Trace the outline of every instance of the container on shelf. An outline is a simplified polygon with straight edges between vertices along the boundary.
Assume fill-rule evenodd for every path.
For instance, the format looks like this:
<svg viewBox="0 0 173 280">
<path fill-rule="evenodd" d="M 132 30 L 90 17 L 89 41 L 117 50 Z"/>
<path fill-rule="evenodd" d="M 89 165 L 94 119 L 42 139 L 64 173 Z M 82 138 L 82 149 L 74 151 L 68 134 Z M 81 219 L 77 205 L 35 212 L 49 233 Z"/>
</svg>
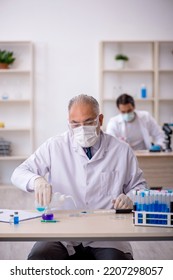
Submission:
<svg viewBox="0 0 173 280">
<path fill-rule="evenodd" d="M 141 98 L 147 98 L 147 89 L 144 83 L 143 85 L 142 83 L 141 88 Z"/>
</svg>

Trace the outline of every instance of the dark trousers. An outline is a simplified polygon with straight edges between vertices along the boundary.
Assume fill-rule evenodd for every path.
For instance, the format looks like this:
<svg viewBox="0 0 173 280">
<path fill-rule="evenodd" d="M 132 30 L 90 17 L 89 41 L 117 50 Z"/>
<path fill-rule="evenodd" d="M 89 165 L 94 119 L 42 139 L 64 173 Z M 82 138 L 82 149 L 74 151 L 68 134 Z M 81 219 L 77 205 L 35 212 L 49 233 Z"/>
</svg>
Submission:
<svg viewBox="0 0 173 280">
<path fill-rule="evenodd" d="M 67 250 L 61 243 L 62 242 L 36 242 L 33 247 L 29 255 L 28 256 L 28 260 L 67 260 L 65 259 L 74 260 L 131 260 L 133 259 L 131 254 L 129 253 L 125 253 L 119 250 L 112 248 L 99 248 L 85 247 L 81 244 L 78 246 L 74 247 L 74 248 L 76 252 L 73 256 L 69 256 Z"/>
</svg>

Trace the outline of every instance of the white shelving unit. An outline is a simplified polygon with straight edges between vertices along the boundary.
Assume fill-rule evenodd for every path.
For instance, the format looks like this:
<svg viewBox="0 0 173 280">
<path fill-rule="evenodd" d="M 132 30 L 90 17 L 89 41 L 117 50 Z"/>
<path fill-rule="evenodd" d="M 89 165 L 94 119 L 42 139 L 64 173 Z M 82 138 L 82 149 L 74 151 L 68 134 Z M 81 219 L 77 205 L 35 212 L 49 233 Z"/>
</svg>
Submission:
<svg viewBox="0 0 173 280">
<path fill-rule="evenodd" d="M 118 96 L 123 93 L 127 93 L 133 96 L 135 100 L 137 109 L 149 111 L 160 125 L 161 125 L 165 122 L 173 123 L 173 42 L 159 41 L 139 41 L 141 42 L 133 41 L 102 41 L 100 44 L 100 103 L 101 109 L 105 117 L 103 129 L 105 129 L 110 118 L 119 113 L 115 102 Z M 123 53 L 129 57 L 129 61 L 125 65 L 124 69 L 118 69 L 114 56 L 120 53 Z M 147 98 L 143 99 L 140 96 L 141 84 L 145 84 L 147 91 Z"/>
<path fill-rule="evenodd" d="M 5 127 L 0 129 L 0 137 L 10 142 L 12 151 L 10 156 L 0 156 L 0 184 L 10 184 L 11 175 L 16 166 L 17 166 L 29 156 L 33 150 L 33 79 L 33 46 L 32 42 L 26 41 L 9 41 L 7 42 L 0 42 L 0 49 L 3 50 L 13 51 L 14 55 L 16 59 L 9 69 L 0 69 L 0 122 L 4 122 Z"/>
</svg>

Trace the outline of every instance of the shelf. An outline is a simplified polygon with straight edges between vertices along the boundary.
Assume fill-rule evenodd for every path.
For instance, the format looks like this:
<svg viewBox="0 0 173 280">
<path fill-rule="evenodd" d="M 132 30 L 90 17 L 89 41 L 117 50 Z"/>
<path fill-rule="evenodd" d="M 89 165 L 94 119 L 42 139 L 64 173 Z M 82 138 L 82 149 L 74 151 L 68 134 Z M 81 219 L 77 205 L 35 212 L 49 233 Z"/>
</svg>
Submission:
<svg viewBox="0 0 173 280">
<path fill-rule="evenodd" d="M 8 190 L 6 189 L 11 190 L 15 188 L 14 185 L 10 184 L 11 183 L 7 184 L 2 184 L 1 182 L 0 187 L 0 189 L 3 190 Z"/>
<path fill-rule="evenodd" d="M 3 127 L 5 128 L 0 128 L 1 133 L 2 131 L 5 132 L 17 131 L 16 132 L 20 131 L 18 132 L 23 131 L 29 131 L 32 129 L 30 128 L 23 128 L 25 127 L 21 128 L 16 128 L 18 127 L 14 128 L 16 127 L 10 127 L 12 128 L 8 127 L 10 128 L 7 127 Z"/>
<path fill-rule="evenodd" d="M 168 102 L 166 101 L 173 102 L 173 98 L 160 98 L 157 100 L 161 101 Z"/>
<path fill-rule="evenodd" d="M 30 70 L 20 69 L 10 69 L 4 70 L 0 69 L 0 74 L 14 74 L 18 73 L 19 74 L 27 74 L 31 72 Z"/>
<path fill-rule="evenodd" d="M 142 44 L 146 43 L 144 44 L 148 43 L 146 44 L 150 43 L 150 44 L 154 42 L 146 40 L 133 40 L 135 41 L 129 40 L 122 41 L 120 40 L 115 40 L 117 41 L 113 40 L 106 40 L 101 43 L 106 44 L 116 44 L 114 43 L 123 44 L 121 43 L 125 44 L 123 43 L 128 44 Z M 162 41 L 166 43 L 170 41 Z"/>
<path fill-rule="evenodd" d="M 144 99 L 141 98 L 139 99 L 135 99 L 135 102 L 154 102 L 154 98 L 142 98 Z"/>
<path fill-rule="evenodd" d="M 5 160 L 3 161 L 7 161 L 10 160 L 8 161 L 15 160 L 24 160 L 28 158 L 28 156 L 0 156 L 0 160 L 2 161 Z"/>
<path fill-rule="evenodd" d="M 143 72 L 147 73 L 154 72 L 154 70 L 150 69 L 103 69 L 102 71 L 106 73 L 107 71 L 107 73 L 110 72 L 115 73 L 113 72 L 118 73 L 140 73 L 138 72 L 143 73 Z"/>
<path fill-rule="evenodd" d="M 135 102 L 150 102 L 154 101 L 154 98 L 148 98 L 144 99 L 140 98 L 142 99 L 135 99 Z M 103 101 L 111 101 L 115 102 L 116 98 L 115 99 L 113 98 L 103 98 Z"/>
<path fill-rule="evenodd" d="M 110 40 L 100 42 L 100 65 L 99 69 L 100 83 L 99 88 L 100 102 L 100 106 L 105 118 L 104 126 L 106 127 L 108 122 L 111 118 L 119 113 L 119 111 L 116 107 L 115 102 L 119 95 L 126 93 L 134 97 L 136 104 L 136 109 L 148 111 L 155 119 L 157 123 L 167 122 L 173 118 L 173 57 L 172 53 L 173 47 L 173 41 L 116 41 Z M 120 69 L 114 56 L 121 53 L 125 55 L 130 59 L 125 63 L 124 68 Z M 142 84 L 146 85 L 148 98 L 144 99 L 140 98 L 141 94 L 141 86 Z"/>
<path fill-rule="evenodd" d="M 31 44 L 31 41 L 13 41 L 7 40 L 9 41 L 1 41 L 0 44 L 5 45 L 12 45 L 17 46 L 15 45 L 19 46 L 17 45 L 21 46 L 22 45 L 27 46 Z"/>
<path fill-rule="evenodd" d="M 0 41 L 0 49 L 8 50 L 14 53 L 15 61 L 8 69 L 0 69 L 0 122 L 4 123 L 5 127 L 0 129 L 0 138 L 10 143 L 11 156 L 0 155 L 0 173 L 1 185 L 10 184 L 10 177 L 15 168 L 23 161 L 27 159 L 34 149 L 34 106 L 33 101 L 34 93 L 33 95 L 34 85 L 34 47 L 32 42 L 28 41 Z"/>
<path fill-rule="evenodd" d="M 4 104 L 13 103 L 29 103 L 32 101 L 28 99 L 8 99 L 6 100 L 0 100 L 0 103 Z"/>
<path fill-rule="evenodd" d="M 173 73 L 173 69 L 159 69 L 159 72 L 167 72 L 170 73 L 168 72 Z"/>
</svg>

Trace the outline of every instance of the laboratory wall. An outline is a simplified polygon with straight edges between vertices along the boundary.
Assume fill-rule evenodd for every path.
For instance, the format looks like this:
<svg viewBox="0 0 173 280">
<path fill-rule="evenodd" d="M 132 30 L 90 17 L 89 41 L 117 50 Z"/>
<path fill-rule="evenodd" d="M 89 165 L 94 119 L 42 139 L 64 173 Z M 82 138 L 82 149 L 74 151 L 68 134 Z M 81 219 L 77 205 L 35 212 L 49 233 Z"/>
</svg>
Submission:
<svg viewBox="0 0 173 280">
<path fill-rule="evenodd" d="M 128 40 L 135 41 L 164 40 L 173 41 L 173 0 L 0 0 L 0 41 L 29 41 L 33 42 L 34 48 L 34 85 L 33 89 L 34 103 L 34 148 L 36 148 L 49 137 L 63 132 L 68 128 L 67 124 L 68 116 L 67 108 L 68 102 L 73 96 L 83 93 L 99 98 L 99 45 L 100 41 L 112 40 L 118 40 L 123 41 Z M 2 180 L 4 175 L 10 184 L 11 170 L 16 161 L 2 161 L 0 169 L 0 204 L 1 208 L 25 209 L 34 209 L 34 198 L 32 194 L 26 193 L 12 186 L 7 186 Z M 133 244 L 135 251 L 135 259 L 172 259 L 172 243 L 164 244 L 159 248 L 159 253 L 155 248 L 159 246 L 154 243 L 151 249 L 151 243 L 147 245 L 144 243 L 142 250 L 139 245 Z M 26 259 L 28 253 L 32 245 L 30 242 L 1 242 L 0 259 Z M 27 145 L 23 137 L 21 137 L 21 143 Z"/>
<path fill-rule="evenodd" d="M 81 0 L 0 0 L 1 11 L 0 22 L 0 41 L 23 40 L 34 42 L 34 130 L 35 148 L 48 138 L 67 129 L 67 105 L 70 98 L 81 93 L 92 95 L 98 99 L 99 93 L 99 42 L 103 40 L 173 40 L 173 34 L 172 30 L 173 22 L 173 0 Z"/>
</svg>

